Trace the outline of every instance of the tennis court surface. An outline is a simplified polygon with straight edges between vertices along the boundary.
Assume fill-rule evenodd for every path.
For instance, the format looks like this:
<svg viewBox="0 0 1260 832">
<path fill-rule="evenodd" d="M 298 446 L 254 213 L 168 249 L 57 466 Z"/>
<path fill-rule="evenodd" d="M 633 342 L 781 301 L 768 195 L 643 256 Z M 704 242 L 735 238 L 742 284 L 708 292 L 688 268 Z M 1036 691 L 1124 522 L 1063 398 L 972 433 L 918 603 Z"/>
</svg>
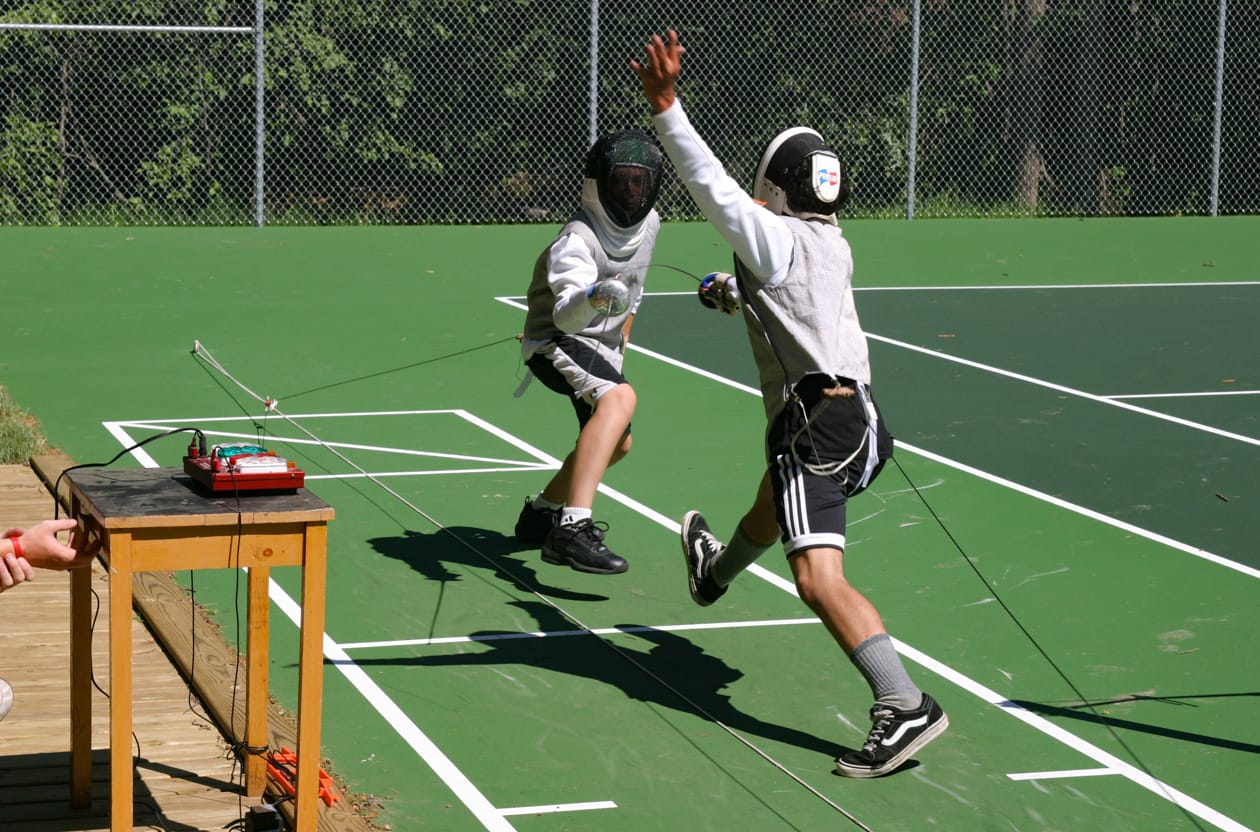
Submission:
<svg viewBox="0 0 1260 832">
<path fill-rule="evenodd" d="M 213 442 L 257 441 L 300 464 L 310 489 L 331 504 L 323 751 L 352 790 L 381 800 L 380 821 L 397 830 L 949 830 L 1243 830 L 1260 828 L 1254 785 L 1260 775 L 1260 509 L 1260 271 L 1251 255 L 1260 220 L 1226 219 L 856 222 L 845 228 L 854 246 L 858 309 L 871 343 L 875 393 L 898 443 L 896 461 L 851 507 L 847 576 L 877 604 L 916 681 L 944 705 L 951 729 L 892 777 L 857 782 L 832 775 L 832 757 L 865 739 L 870 691 L 794 592 L 785 560 L 774 548 L 713 607 L 689 601 L 677 535 L 679 518 L 698 507 L 724 538 L 750 501 L 761 470 L 762 411 L 742 323 L 701 309 L 691 275 L 729 268 L 729 254 L 704 224 L 665 226 L 625 367 L 639 394 L 634 452 L 608 474 L 595 509 L 629 572 L 599 577 L 548 565 L 510 533 L 523 499 L 540 489 L 575 438 L 570 407 L 537 383 L 518 399 L 521 293 L 553 227 L 336 229 L 0 229 L 9 320 L 0 355 L 0 382 L 76 462 L 98 462 L 173 427 L 200 427 Z M 273 571 L 273 694 L 295 707 L 300 575 Z M 237 576 L 225 570 L 197 573 L 196 596 L 236 642 Z M 178 466 L 187 437 L 154 439 L 115 465 Z"/>
</svg>

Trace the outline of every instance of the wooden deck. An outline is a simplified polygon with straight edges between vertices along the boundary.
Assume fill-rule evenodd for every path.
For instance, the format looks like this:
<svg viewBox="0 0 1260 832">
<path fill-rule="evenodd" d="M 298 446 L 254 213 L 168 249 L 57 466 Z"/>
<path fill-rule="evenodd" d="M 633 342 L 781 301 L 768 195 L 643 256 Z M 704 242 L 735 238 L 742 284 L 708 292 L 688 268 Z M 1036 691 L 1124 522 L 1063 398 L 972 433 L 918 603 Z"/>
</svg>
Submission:
<svg viewBox="0 0 1260 832">
<path fill-rule="evenodd" d="M 203 619 L 191 628 L 192 606 L 166 575 L 143 580 L 138 575 L 135 584 L 137 607 L 144 598 L 148 625 L 135 616 L 131 621 L 134 657 L 135 830 L 219 830 L 233 827 L 253 805 L 276 799 L 245 796 L 241 787 L 242 770 L 221 726 L 240 720 L 241 697 L 231 697 L 235 654 Z M 69 574 L 40 570 L 35 580 L 0 595 L 0 675 L 15 689 L 12 709 L 0 724 L 0 829 L 27 832 L 92 832 L 109 829 L 108 700 L 100 690 L 93 690 L 93 805 L 78 810 L 70 806 Z M 0 465 L 0 526 L 23 528 L 54 515 L 54 500 L 35 472 L 25 465 Z M 342 791 L 340 801 L 329 808 L 320 803 L 319 832 L 367 832 L 374 827 L 354 811 L 359 799 Z M 108 691 L 108 611 L 96 617 L 93 638 L 94 683 Z M 269 744 L 295 748 L 295 727 L 274 705 L 269 716 Z M 178 668 L 183 650 L 190 649 L 195 632 L 199 697 L 194 694 Z M 92 587 L 103 599 L 108 597 L 108 579 L 99 561 L 93 566 Z M 150 628 L 159 629 L 165 617 L 168 633 L 162 644 Z"/>
</svg>

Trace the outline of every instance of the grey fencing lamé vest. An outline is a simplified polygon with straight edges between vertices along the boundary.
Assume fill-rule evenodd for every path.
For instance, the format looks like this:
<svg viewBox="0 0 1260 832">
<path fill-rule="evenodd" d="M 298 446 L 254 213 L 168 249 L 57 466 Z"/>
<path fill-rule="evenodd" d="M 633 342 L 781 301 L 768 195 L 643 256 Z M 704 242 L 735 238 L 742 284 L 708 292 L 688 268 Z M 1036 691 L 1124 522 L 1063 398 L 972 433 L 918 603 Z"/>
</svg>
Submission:
<svg viewBox="0 0 1260 832">
<path fill-rule="evenodd" d="M 577 334 L 597 340 L 614 349 L 621 347 L 621 332 L 626 319 L 639 302 L 660 224 L 659 218 L 654 211 L 646 221 L 642 242 L 630 256 L 624 259 L 614 259 L 606 253 L 584 212 L 579 210 L 562 229 L 557 238 L 573 232 L 587 242 L 598 271 L 597 279 L 604 279 L 620 274 L 630 289 L 630 302 L 626 312 L 617 316 L 599 317 Z M 555 326 L 552 315 L 555 299 L 548 282 L 549 245 L 536 260 L 528 293 L 528 309 L 523 337 L 528 340 L 545 341 L 566 334 Z"/>
<path fill-rule="evenodd" d="M 788 389 L 810 373 L 821 373 L 869 384 L 871 379 L 868 346 L 856 312 L 851 280 L 853 268 L 851 250 L 840 229 L 833 223 L 783 216 L 794 238 L 793 257 L 786 278 L 774 288 L 761 285 L 736 258 L 735 268 L 744 302 L 744 315 L 768 419 L 772 421 L 782 409 Z"/>
</svg>

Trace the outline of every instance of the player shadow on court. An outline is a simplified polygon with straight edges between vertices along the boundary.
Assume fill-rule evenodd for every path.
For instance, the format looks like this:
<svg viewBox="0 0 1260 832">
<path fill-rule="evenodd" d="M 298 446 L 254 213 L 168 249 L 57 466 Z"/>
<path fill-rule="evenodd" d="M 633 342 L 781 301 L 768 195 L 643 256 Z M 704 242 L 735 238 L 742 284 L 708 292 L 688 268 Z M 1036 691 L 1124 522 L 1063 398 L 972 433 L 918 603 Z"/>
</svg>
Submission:
<svg viewBox="0 0 1260 832">
<path fill-rule="evenodd" d="M 519 631 L 480 631 L 470 635 L 471 641 L 492 649 L 470 653 L 466 645 L 458 652 L 439 655 L 391 658 L 356 658 L 355 664 L 428 667 L 473 666 L 499 667 L 522 664 L 547 671 L 585 677 L 620 689 L 627 698 L 716 720 L 743 735 L 752 735 L 833 757 L 850 749 L 798 729 L 771 723 L 737 709 L 723 690 L 745 674 L 676 633 L 637 625 L 616 625 L 626 637 L 588 634 L 546 603 L 524 599 L 507 602 L 534 617 L 541 635 Z"/>
<path fill-rule="evenodd" d="M 1236 693 L 1150 696 L 1138 694 L 1121 698 L 1074 705 L 1056 705 L 1048 703 L 1021 699 L 1011 700 L 1015 704 L 1037 714 L 1073 719 L 1128 731 L 1147 733 L 1192 743 L 1255 754 L 1260 754 L 1260 745 L 1230 738 L 1205 735 L 1116 717 L 1109 714 L 1101 714 L 1089 709 L 1127 703 L 1153 702 L 1187 707 L 1198 707 L 1182 700 L 1245 697 L 1259 697 L 1260 692 L 1240 692 Z"/>
<path fill-rule="evenodd" d="M 406 563 L 429 580 L 443 583 L 460 581 L 468 576 L 452 568 L 461 566 L 471 570 L 492 570 L 496 577 L 529 592 L 564 600 L 591 601 L 607 601 L 609 596 L 575 591 L 550 585 L 541 578 L 541 573 L 560 568 L 542 563 L 537 546 L 522 543 L 514 538 L 486 528 L 463 526 L 450 526 L 427 533 L 408 530 L 401 536 L 371 538 L 367 542 L 379 553 Z M 513 556 L 521 552 L 527 553 L 524 558 Z M 543 570 L 535 569 L 541 563 Z"/>
</svg>

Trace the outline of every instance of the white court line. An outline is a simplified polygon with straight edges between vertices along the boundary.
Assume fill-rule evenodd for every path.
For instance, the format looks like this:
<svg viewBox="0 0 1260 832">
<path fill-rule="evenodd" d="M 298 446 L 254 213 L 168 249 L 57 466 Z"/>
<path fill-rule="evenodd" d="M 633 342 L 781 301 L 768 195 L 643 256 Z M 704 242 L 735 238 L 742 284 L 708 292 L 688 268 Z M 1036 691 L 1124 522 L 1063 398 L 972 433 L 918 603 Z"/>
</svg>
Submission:
<svg viewBox="0 0 1260 832">
<path fill-rule="evenodd" d="M 645 632 L 680 632 L 719 629 L 723 630 L 813 624 L 821 623 L 817 617 L 802 618 L 672 625 L 645 626 L 641 625 L 581 630 L 570 630 L 498 633 L 448 637 L 341 643 L 342 650 L 375 649 L 404 646 L 426 646 L 446 644 L 491 642 L 506 640 L 626 634 Z"/>
<path fill-rule="evenodd" d="M 507 808 L 499 810 L 500 814 L 504 816 L 534 814 L 539 814 L 617 808 L 617 804 L 611 801 L 564 804 L 555 804 L 538 806 Z"/>
<path fill-rule="evenodd" d="M 921 665 L 996 706 L 1038 730 L 1115 770 L 1134 782 L 1228 832 L 1248 832 L 1247 828 L 1218 812 L 1088 743 L 1042 718 L 1012 703 L 985 687 L 904 643 L 893 639 L 899 652 Z M 379 712 L 460 798 L 488 829 L 513 829 L 503 820 L 504 810 L 495 809 L 452 763 L 349 657 L 342 647 L 324 633 L 324 653 Z M 676 522 L 621 493 L 601 485 L 599 491 L 653 519 L 675 533 L 679 530 Z M 548 462 L 560 462 L 471 414 L 463 414 L 500 437 Z M 294 601 L 273 580 L 271 596 L 294 622 L 300 627 L 300 611 Z M 794 595 L 794 584 L 754 565 L 751 571 Z M 690 372 L 716 379 L 713 375 L 680 362 L 667 361 Z M 731 386 L 756 394 L 756 390 L 725 380 Z M 946 355 L 926 351 L 948 359 Z M 126 440 L 124 447 L 134 443 Z"/>
<path fill-rule="evenodd" d="M 441 750 L 379 686 L 363 669 L 356 665 L 332 638 L 325 633 L 323 639 L 323 654 L 399 735 L 453 792 L 490 832 L 515 832 L 515 828 L 504 819 L 503 815 Z M 300 631 L 302 608 L 273 579 L 269 579 L 269 596 Z"/>
<path fill-rule="evenodd" d="M 443 476 L 455 474 L 494 473 L 515 473 L 533 471 L 548 471 L 555 470 L 557 465 L 535 464 L 516 465 L 508 467 L 400 471 L 386 471 L 366 473 L 322 474 L 306 474 L 304 480 L 346 480 L 376 478 L 417 477 L 430 476 Z"/>
<path fill-rule="evenodd" d="M 1181 426 L 1260 447 L 1260 439 L 1235 433 L 1126 403 L 1115 398 L 1094 394 L 1078 389 L 1040 379 L 912 344 L 899 340 L 867 333 L 868 339 L 885 343 L 942 360 L 951 362 L 1084 399 L 1108 405 Z"/>
<path fill-rule="evenodd" d="M 924 458 L 1058 507 L 1201 559 L 1220 565 L 1251 577 L 1260 579 L 1260 569 L 1229 559 L 1206 550 L 1145 529 L 990 473 L 901 441 L 896 439 L 896 448 L 903 448 Z"/>
<path fill-rule="evenodd" d="M 1211 807 L 1077 736 L 1042 717 L 1020 706 L 990 689 L 899 640 L 892 638 L 899 652 L 924 667 L 1035 729 L 1086 756 L 1108 769 L 1113 770 L 1145 789 L 1226 832 L 1253 832 L 1250 829 Z"/>
<path fill-rule="evenodd" d="M 344 649 L 325 632 L 323 638 L 323 654 L 478 819 L 486 829 L 496 832 L 516 832 L 504 818 L 504 811 L 496 808 L 402 710 L 353 660 Z M 1252 832 L 1245 827 L 1213 809 L 1002 697 L 997 693 L 895 638 L 893 642 L 900 653 L 965 690 L 996 706 L 1030 726 L 1125 776 L 1132 781 L 1227 832 Z M 630 507 L 641 511 L 676 534 L 680 528 L 675 521 L 602 484 L 600 491 Z M 269 596 L 299 629 L 301 620 L 301 608 L 272 578 L 269 582 Z M 526 451 L 547 458 L 545 453 L 470 414 L 465 414 L 471 421 L 484 425 L 495 434 Z M 794 595 L 798 595 L 793 583 L 755 565 L 749 570 Z M 109 430 L 127 447 L 135 443 L 116 423 Z M 146 467 L 158 467 L 155 461 Z"/>
<path fill-rule="evenodd" d="M 1225 390 L 1217 391 L 1167 393 L 1131 394 L 1109 394 L 1104 398 L 1125 400 L 1132 399 L 1214 397 L 1244 395 L 1260 395 L 1260 390 Z"/>
<path fill-rule="evenodd" d="M 1095 769 L 1084 769 L 1017 773 L 1008 773 L 1007 778 L 1017 781 L 1032 780 L 1061 779 L 1101 776 L 1107 776 L 1121 774 L 1117 771 L 1109 768 L 1099 768 Z"/>
<path fill-rule="evenodd" d="M 309 439 L 300 437 L 288 437 L 270 432 L 266 437 L 271 441 L 294 445 L 314 446 L 388 453 L 429 458 L 440 458 L 508 465 L 534 465 L 532 463 L 496 458 L 394 447 Z M 222 420 L 209 419 L 153 420 L 107 423 L 136 428 L 160 430 L 175 426 L 175 422 L 189 422 L 196 424 Z M 449 410 L 445 411 L 421 411 L 385 413 L 337 414 L 342 418 L 352 415 L 359 417 L 374 417 L 386 415 L 453 415 L 462 417 L 463 411 Z M 242 439 L 258 441 L 257 433 L 220 431 L 202 431 L 207 436 Z M 329 414 L 297 414 L 287 417 L 295 420 L 325 417 Z M 250 417 L 229 417 L 236 421 L 257 422 Z"/>
</svg>

